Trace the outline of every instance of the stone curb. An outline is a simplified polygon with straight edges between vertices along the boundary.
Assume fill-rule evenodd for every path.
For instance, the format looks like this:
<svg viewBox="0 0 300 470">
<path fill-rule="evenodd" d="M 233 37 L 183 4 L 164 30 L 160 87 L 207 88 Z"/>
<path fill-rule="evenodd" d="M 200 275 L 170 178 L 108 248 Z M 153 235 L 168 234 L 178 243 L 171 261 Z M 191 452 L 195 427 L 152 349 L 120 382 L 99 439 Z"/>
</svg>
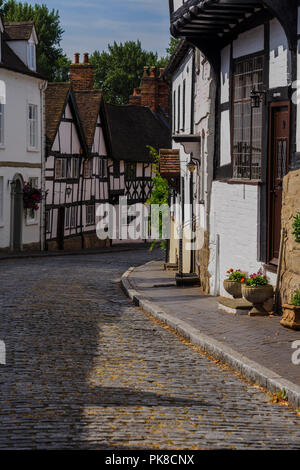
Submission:
<svg viewBox="0 0 300 470">
<path fill-rule="evenodd" d="M 124 293 L 132 300 L 134 304 L 150 314 L 155 318 L 169 326 L 190 342 L 229 366 L 251 382 L 259 385 L 268 391 L 272 393 L 280 392 L 285 389 L 289 404 L 300 409 L 300 387 L 265 367 L 232 349 L 225 344 L 213 338 L 202 333 L 185 322 L 175 318 L 161 309 L 154 303 L 148 300 L 132 286 L 129 278 L 135 268 L 131 268 L 121 277 L 121 283 Z"/>
</svg>

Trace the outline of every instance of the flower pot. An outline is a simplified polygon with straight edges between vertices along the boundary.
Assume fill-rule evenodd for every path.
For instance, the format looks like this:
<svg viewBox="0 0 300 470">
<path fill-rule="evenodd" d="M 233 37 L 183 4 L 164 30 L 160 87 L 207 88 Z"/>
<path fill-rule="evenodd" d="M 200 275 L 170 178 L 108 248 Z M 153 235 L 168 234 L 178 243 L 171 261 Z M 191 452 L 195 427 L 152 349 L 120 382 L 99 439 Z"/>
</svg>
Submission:
<svg viewBox="0 0 300 470">
<path fill-rule="evenodd" d="M 253 309 L 249 313 L 250 316 L 268 316 L 268 312 L 265 309 L 263 305 L 267 300 L 272 298 L 274 293 L 273 286 L 269 285 L 259 286 L 255 287 L 249 286 L 242 284 L 242 294 L 243 298 L 253 304 Z"/>
<path fill-rule="evenodd" d="M 282 304 L 283 315 L 282 319 L 280 322 L 280 324 L 286 327 L 296 330 L 300 330 L 300 306 L 296 306 L 288 304 L 284 304 L 283 306 Z"/>
<path fill-rule="evenodd" d="M 236 281 L 229 280 L 225 279 L 223 284 L 224 288 L 228 294 L 229 293 L 233 298 L 242 298 L 242 285 L 240 282 Z"/>
</svg>

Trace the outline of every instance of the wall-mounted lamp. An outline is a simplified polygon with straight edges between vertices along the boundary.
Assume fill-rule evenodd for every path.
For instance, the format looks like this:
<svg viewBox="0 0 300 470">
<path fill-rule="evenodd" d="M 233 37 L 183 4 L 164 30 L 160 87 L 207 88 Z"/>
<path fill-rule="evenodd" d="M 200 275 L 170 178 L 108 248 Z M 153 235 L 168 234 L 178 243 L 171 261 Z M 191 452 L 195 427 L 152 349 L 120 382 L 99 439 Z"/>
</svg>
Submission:
<svg viewBox="0 0 300 470">
<path fill-rule="evenodd" d="M 261 90 L 256 90 L 255 87 L 254 87 L 251 92 L 250 96 L 251 102 L 251 107 L 252 109 L 259 108 L 261 104 L 262 100 L 262 97 L 267 93 L 266 90 L 260 89 Z"/>
<path fill-rule="evenodd" d="M 196 168 L 196 164 L 192 159 L 187 165 L 188 172 L 189 171 L 192 175 L 195 172 Z"/>
</svg>

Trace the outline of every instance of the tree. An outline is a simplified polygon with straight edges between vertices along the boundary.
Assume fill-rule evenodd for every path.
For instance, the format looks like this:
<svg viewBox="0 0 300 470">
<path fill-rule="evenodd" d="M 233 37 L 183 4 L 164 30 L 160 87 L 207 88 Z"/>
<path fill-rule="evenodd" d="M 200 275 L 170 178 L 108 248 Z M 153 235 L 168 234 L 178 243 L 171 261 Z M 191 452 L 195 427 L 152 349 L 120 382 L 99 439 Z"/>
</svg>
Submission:
<svg viewBox="0 0 300 470">
<path fill-rule="evenodd" d="M 128 41 L 119 44 L 115 42 L 113 45 L 108 44 L 108 52 L 104 52 L 95 51 L 89 60 L 95 66 L 95 87 L 102 89 L 107 102 L 114 104 L 124 104 L 128 103 L 129 97 L 135 87 L 139 86 L 143 72 L 144 66 L 149 66 L 164 67 L 167 62 L 166 58 L 159 59 L 157 53 L 147 51 L 142 49 L 140 41 Z"/>
<path fill-rule="evenodd" d="M 60 47 L 60 43 L 64 32 L 60 24 L 60 18 L 58 10 L 53 9 L 50 11 L 46 5 L 35 4 L 34 7 L 26 2 L 22 3 L 15 0 L 10 0 L 6 1 L 0 0 L 1 13 L 5 21 L 34 21 L 39 41 L 37 48 L 37 64 L 39 72 L 52 81 L 58 78 L 65 80 L 67 79 L 66 70 L 67 58 Z"/>
<path fill-rule="evenodd" d="M 172 37 L 170 37 L 170 41 L 169 46 L 166 50 L 167 53 L 169 57 L 175 52 L 176 48 L 180 41 L 180 39 Z"/>
<path fill-rule="evenodd" d="M 161 176 L 160 171 L 159 156 L 156 150 L 152 146 L 147 146 L 148 150 L 153 162 L 153 169 L 154 175 L 152 179 L 153 187 L 150 199 L 146 200 L 146 205 L 161 206 L 167 206 L 169 203 L 169 199 L 170 191 L 169 184 L 167 180 Z M 167 245 L 166 240 L 162 238 L 164 234 L 163 225 L 163 219 L 160 213 L 159 222 L 159 234 L 161 238 L 160 240 L 154 240 L 151 245 L 150 250 L 151 251 L 159 244 L 161 249 L 165 251 Z"/>
</svg>

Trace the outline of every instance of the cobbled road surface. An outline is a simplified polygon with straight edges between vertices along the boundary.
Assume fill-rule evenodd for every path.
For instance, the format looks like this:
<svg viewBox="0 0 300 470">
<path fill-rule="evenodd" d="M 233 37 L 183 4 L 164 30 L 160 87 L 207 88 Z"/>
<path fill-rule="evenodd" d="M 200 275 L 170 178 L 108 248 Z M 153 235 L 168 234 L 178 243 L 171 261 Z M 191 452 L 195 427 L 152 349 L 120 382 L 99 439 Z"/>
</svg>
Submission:
<svg viewBox="0 0 300 470">
<path fill-rule="evenodd" d="M 122 253 L 1 261 L 0 266 L 0 339 L 5 341 L 7 350 L 7 366 L 0 366 L 0 449 L 190 449 L 300 449 L 300 421 L 296 411 L 270 403 L 269 397 L 256 388 L 248 384 L 181 341 L 171 332 L 154 323 L 142 312 L 134 308 L 121 291 L 119 283 L 120 277 L 130 266 L 142 264 L 157 256 L 143 250 Z"/>
</svg>

